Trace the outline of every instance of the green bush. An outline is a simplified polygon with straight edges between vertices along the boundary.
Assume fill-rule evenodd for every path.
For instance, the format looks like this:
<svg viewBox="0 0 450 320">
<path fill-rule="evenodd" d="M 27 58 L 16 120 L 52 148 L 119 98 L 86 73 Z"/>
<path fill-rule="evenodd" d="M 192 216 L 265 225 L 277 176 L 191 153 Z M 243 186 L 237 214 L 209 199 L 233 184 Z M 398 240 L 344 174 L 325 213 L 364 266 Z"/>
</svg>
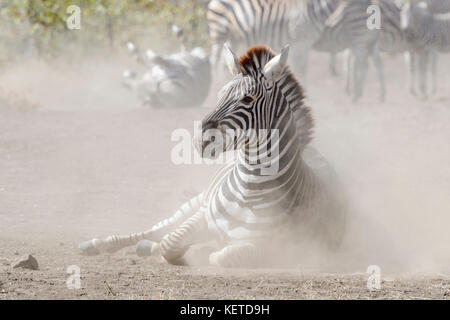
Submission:
<svg viewBox="0 0 450 320">
<path fill-rule="evenodd" d="M 35 54 L 44 59 L 53 58 L 63 55 L 70 56 L 79 53 L 89 54 L 106 50 L 116 50 L 130 40 L 145 44 L 158 44 L 160 50 L 168 50 L 173 46 L 174 38 L 171 32 L 171 25 L 176 24 L 183 28 L 188 46 L 208 46 L 208 35 L 205 20 L 206 2 L 202 0 L 181 1 L 169 0 L 81 0 L 77 1 L 63 0 L 50 1 L 46 0 L 13 0 L 0 5 L 0 65 L 12 63 L 27 54 Z M 66 20 L 69 16 L 66 8 L 71 5 L 78 5 L 81 10 L 81 30 L 69 30 L 66 25 Z"/>
</svg>

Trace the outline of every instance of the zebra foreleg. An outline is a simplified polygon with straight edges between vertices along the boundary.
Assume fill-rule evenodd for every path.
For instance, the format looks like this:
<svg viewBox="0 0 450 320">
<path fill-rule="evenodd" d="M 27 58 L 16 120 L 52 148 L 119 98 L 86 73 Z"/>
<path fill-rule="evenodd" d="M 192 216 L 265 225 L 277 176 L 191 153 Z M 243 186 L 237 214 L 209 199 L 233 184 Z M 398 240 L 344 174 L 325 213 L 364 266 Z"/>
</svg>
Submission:
<svg viewBox="0 0 450 320">
<path fill-rule="evenodd" d="M 303 87 L 307 87 L 307 78 L 308 66 L 309 52 L 310 48 L 305 44 L 300 45 L 298 44 L 294 44 L 292 52 L 293 52 L 292 65 L 293 71 L 294 73 L 302 83 Z"/>
<path fill-rule="evenodd" d="M 423 99 L 427 99 L 428 95 L 427 88 L 428 80 L 427 82 L 428 76 L 428 72 L 430 57 L 430 51 L 426 50 L 423 50 L 419 55 L 419 87 L 420 95 Z"/>
<path fill-rule="evenodd" d="M 223 68 L 222 57 L 222 51 L 224 43 L 223 42 L 213 43 L 211 50 L 210 61 L 211 66 L 214 71 L 219 71 L 222 66 Z"/>
<path fill-rule="evenodd" d="M 383 103 L 384 101 L 385 103 L 386 95 L 386 88 L 384 74 L 384 67 L 378 49 L 375 49 L 372 55 L 373 57 L 374 63 L 378 74 L 380 86 L 380 94 L 379 101 Z"/>
<path fill-rule="evenodd" d="M 431 54 L 431 95 L 434 96 L 436 95 L 437 91 L 437 67 L 438 53 L 435 51 L 434 50 Z"/>
<path fill-rule="evenodd" d="M 368 69 L 368 59 L 369 53 L 365 50 L 357 50 L 354 55 L 353 71 L 355 75 L 354 80 L 354 88 L 352 94 L 353 94 L 352 98 L 352 102 L 356 103 L 362 96 L 366 78 Z"/>
<path fill-rule="evenodd" d="M 354 78 L 353 65 L 353 56 L 351 51 L 347 49 L 344 53 L 344 66 L 346 82 L 345 91 L 348 97 L 352 95 L 352 85 L 354 81 L 353 76 Z"/>
<path fill-rule="evenodd" d="M 330 54 L 329 63 L 329 67 L 330 73 L 333 77 L 337 77 L 339 76 L 339 72 L 337 70 L 337 55 L 336 53 L 332 53 Z"/>
<path fill-rule="evenodd" d="M 209 232 L 207 223 L 205 219 L 205 209 L 201 208 L 198 212 L 188 219 L 172 232 L 164 236 L 160 243 L 160 252 L 163 258 L 168 262 L 172 264 L 186 264 L 182 258 L 191 245 L 214 240 L 213 234 Z"/>
<path fill-rule="evenodd" d="M 150 240 L 156 242 L 160 242 L 165 235 L 173 231 L 185 221 L 195 214 L 201 207 L 203 199 L 203 193 L 184 203 L 172 216 L 159 222 L 150 229 L 146 231 L 123 236 L 113 235 L 103 239 L 94 239 L 81 243 L 78 247 L 83 255 L 94 255 L 107 252 L 108 253 L 113 253 L 123 248 L 137 244 L 141 240 Z"/>
<path fill-rule="evenodd" d="M 416 57 L 416 53 L 410 51 L 405 53 L 405 61 L 407 65 L 409 73 L 408 76 L 408 80 L 409 90 L 412 95 L 417 96 L 416 87 L 416 65 L 417 61 Z"/>
<path fill-rule="evenodd" d="M 210 264 L 217 266 L 228 268 L 253 268 L 260 267 L 263 262 L 264 253 L 263 246 L 251 243 L 245 243 L 241 244 L 237 244 L 229 245 L 225 247 L 218 251 L 211 253 L 209 257 Z"/>
</svg>

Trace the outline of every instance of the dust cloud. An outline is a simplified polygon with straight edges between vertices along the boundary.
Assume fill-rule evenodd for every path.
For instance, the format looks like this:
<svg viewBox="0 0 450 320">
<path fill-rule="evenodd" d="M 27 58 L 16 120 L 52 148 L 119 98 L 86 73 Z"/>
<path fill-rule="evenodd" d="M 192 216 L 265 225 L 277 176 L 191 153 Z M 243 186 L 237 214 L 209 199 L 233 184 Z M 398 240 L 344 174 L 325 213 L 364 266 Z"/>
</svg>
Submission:
<svg viewBox="0 0 450 320">
<path fill-rule="evenodd" d="M 14 239 L 35 239 L 41 245 L 58 240 L 76 243 L 97 236 L 127 233 L 149 228 L 159 220 L 172 214 L 178 206 L 205 187 L 216 166 L 185 165 L 177 166 L 170 162 L 170 151 L 175 143 L 170 140 L 171 132 L 179 127 L 193 131 L 193 121 L 201 119 L 214 106 L 217 84 L 202 107 L 187 109 L 155 109 L 141 106 L 135 96 L 121 85 L 121 72 L 132 64 L 132 59 L 123 52 L 71 61 L 44 62 L 38 59 L 29 59 L 17 65 L 6 67 L 0 76 L 0 86 L 6 94 L 2 97 L 3 105 L 13 104 L 7 97 L 12 95 L 24 97 L 34 107 L 27 111 L 4 108 L 0 115 L 0 229 L 3 237 Z M 364 272 L 369 265 L 377 265 L 387 272 L 421 271 L 428 272 L 448 272 L 450 265 L 450 56 L 442 56 L 439 67 L 437 96 L 426 100 L 419 100 L 408 93 L 406 72 L 402 57 L 385 57 L 388 93 L 386 103 L 378 103 L 378 85 L 372 67 L 362 102 L 351 104 L 344 91 L 344 76 L 331 77 L 326 67 L 328 59 L 326 55 L 314 53 L 311 57 L 306 92 L 316 123 L 313 145 L 334 165 L 342 181 L 351 208 L 345 240 L 340 252 L 333 254 L 318 252 L 311 247 L 302 248 L 300 261 L 296 261 L 295 266 L 309 270 Z M 278 259 L 283 260 L 288 251 L 281 249 Z"/>
</svg>

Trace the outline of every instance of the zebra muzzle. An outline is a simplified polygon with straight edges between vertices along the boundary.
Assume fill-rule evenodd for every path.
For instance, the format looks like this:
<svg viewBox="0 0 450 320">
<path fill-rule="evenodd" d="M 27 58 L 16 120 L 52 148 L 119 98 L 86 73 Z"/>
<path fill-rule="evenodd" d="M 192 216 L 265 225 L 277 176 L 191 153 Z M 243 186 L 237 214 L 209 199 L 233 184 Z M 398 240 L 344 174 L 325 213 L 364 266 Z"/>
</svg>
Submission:
<svg viewBox="0 0 450 320">
<path fill-rule="evenodd" d="M 215 159 L 219 154 L 225 150 L 224 137 L 224 133 L 219 124 L 215 121 L 209 121 L 207 122 L 202 122 L 201 128 L 197 128 L 195 131 L 193 141 L 194 146 L 197 151 L 202 157 L 202 158 Z"/>
</svg>

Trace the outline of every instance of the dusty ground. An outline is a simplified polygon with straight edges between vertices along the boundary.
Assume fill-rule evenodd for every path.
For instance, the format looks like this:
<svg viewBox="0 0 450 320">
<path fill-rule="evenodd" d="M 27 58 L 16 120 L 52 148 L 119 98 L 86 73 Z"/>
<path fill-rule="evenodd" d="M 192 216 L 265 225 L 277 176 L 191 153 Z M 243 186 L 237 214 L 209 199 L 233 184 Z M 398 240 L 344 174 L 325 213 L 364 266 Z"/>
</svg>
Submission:
<svg viewBox="0 0 450 320">
<path fill-rule="evenodd" d="M 378 87 L 372 72 L 364 99 L 357 105 L 350 104 L 342 89 L 342 79 L 331 79 L 326 69 L 326 55 L 312 56 L 307 95 L 316 119 L 315 145 L 335 165 L 347 188 L 356 217 L 351 223 L 344 253 L 339 258 L 323 257 L 311 264 L 309 255 L 303 262 L 285 269 L 225 270 L 209 267 L 184 267 L 168 265 L 157 258 L 138 258 L 133 247 L 112 256 L 85 257 L 78 254 L 76 244 L 93 237 L 141 231 L 172 213 L 183 202 L 205 187 L 216 166 L 176 166 L 170 160 L 170 152 L 175 143 L 170 140 L 171 132 L 179 127 L 193 131 L 193 120 L 201 120 L 215 100 L 212 96 L 204 107 L 178 110 L 141 108 L 133 96 L 119 85 L 123 61 L 92 62 L 76 68 L 50 67 L 36 62 L 3 72 L 0 81 L 3 90 L 26 96 L 36 107 L 13 108 L 2 108 L 0 112 L 0 299 L 165 299 L 180 298 L 221 299 L 225 298 L 300 299 L 450 299 L 450 241 L 449 228 L 450 152 L 450 64 L 448 56 L 441 58 L 438 96 L 428 101 L 420 101 L 408 95 L 405 88 L 406 76 L 400 57 L 387 59 L 388 85 L 388 101 L 382 105 L 377 102 Z M 366 269 L 371 264 L 379 265 L 382 273 L 381 289 L 374 292 L 368 290 Z M 31 253 L 39 260 L 40 270 L 12 269 L 12 265 L 19 256 Z M 66 268 L 75 264 L 81 268 L 81 290 L 68 290 Z"/>
</svg>

